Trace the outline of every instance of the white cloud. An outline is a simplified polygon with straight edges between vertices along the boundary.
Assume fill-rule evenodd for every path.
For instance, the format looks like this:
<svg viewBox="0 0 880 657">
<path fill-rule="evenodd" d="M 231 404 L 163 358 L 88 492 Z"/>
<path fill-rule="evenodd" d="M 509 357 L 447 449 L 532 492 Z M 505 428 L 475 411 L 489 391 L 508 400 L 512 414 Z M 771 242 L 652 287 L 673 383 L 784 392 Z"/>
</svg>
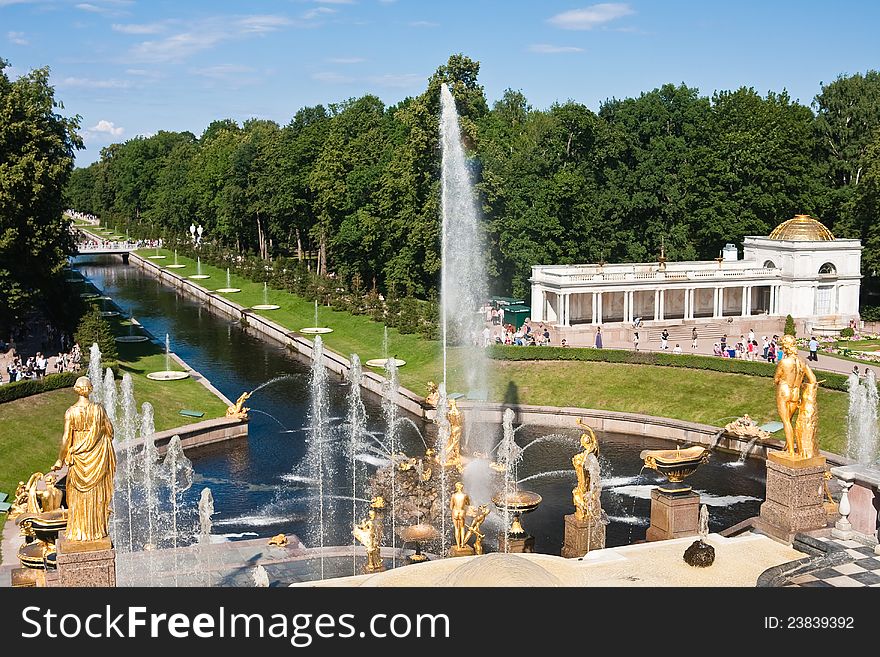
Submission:
<svg viewBox="0 0 880 657">
<path fill-rule="evenodd" d="M 362 63 L 366 61 L 363 57 L 335 57 L 333 58 L 328 58 L 326 61 L 330 63 L 344 65 L 350 65 L 355 64 Z"/>
<path fill-rule="evenodd" d="M 157 63 L 182 60 L 196 53 L 213 47 L 222 42 L 252 36 L 258 36 L 277 31 L 285 27 L 297 25 L 295 21 L 283 16 L 275 15 L 251 15 L 234 17 L 214 17 L 190 24 L 185 31 L 161 39 L 144 41 L 131 48 L 130 55 L 134 61 Z"/>
<path fill-rule="evenodd" d="M 105 89 L 123 89 L 131 87 L 131 82 L 126 80 L 108 79 L 96 79 L 72 77 L 68 77 L 63 79 L 59 82 L 59 86 L 65 88 Z"/>
<path fill-rule="evenodd" d="M 94 133 L 101 133 L 116 137 L 121 136 L 124 132 L 124 128 L 115 126 L 113 122 L 102 119 L 94 126 L 88 128 L 88 131 Z"/>
<path fill-rule="evenodd" d="M 307 20 L 311 20 L 329 15 L 334 14 L 339 10 L 331 8 L 322 6 L 310 10 L 303 14 L 303 19 Z"/>
<path fill-rule="evenodd" d="M 380 76 L 373 76 L 367 79 L 373 84 L 384 87 L 401 88 L 409 88 L 425 82 L 426 76 L 418 74 L 411 73 L 407 74 L 387 74 Z"/>
<path fill-rule="evenodd" d="M 596 27 L 622 17 L 634 14 L 634 10 L 626 3 L 601 3 L 581 9 L 576 9 L 564 12 L 551 17 L 546 21 L 558 28 L 572 30 L 590 30 Z"/>
<path fill-rule="evenodd" d="M 10 42 L 16 45 L 24 46 L 29 45 L 29 41 L 26 38 L 23 32 L 10 31 L 7 33 L 7 37 Z"/>
<path fill-rule="evenodd" d="M 527 47 L 530 52 L 545 54 L 570 53 L 583 52 L 583 48 L 572 46 L 560 46 L 549 44 L 534 44 Z"/>
<path fill-rule="evenodd" d="M 408 24 L 410 27 L 421 28 L 439 27 L 439 23 L 434 22 L 430 21 L 420 20 L 418 21 L 413 21 Z"/>
<path fill-rule="evenodd" d="M 236 65 L 217 65 L 208 67 L 195 69 L 191 69 L 191 73 L 204 77 L 218 80 L 225 79 L 232 77 L 237 77 L 246 74 L 252 73 L 256 70 L 250 66 Z"/>
<path fill-rule="evenodd" d="M 131 68 L 125 70 L 126 74 L 143 77 L 150 78 L 159 78 L 164 77 L 162 73 L 158 71 L 145 69 Z"/>
<path fill-rule="evenodd" d="M 334 72 L 318 72 L 311 75 L 311 78 L 317 81 L 332 84 L 348 84 L 354 82 L 355 78 L 349 76 L 345 76 Z"/>
<path fill-rule="evenodd" d="M 149 23 L 147 24 L 114 24 L 111 26 L 113 31 L 114 31 L 126 34 L 133 34 L 137 35 L 144 34 L 157 34 L 167 29 L 166 25 L 159 23 Z"/>
</svg>

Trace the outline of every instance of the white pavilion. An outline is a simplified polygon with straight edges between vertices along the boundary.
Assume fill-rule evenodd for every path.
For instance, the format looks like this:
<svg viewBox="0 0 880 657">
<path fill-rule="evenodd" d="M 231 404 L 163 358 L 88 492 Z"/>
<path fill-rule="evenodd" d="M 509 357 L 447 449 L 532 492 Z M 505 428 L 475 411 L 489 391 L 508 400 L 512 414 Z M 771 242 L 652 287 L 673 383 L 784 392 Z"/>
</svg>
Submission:
<svg viewBox="0 0 880 657">
<path fill-rule="evenodd" d="M 707 261 L 666 262 L 662 255 L 658 262 L 630 264 L 545 265 L 532 267 L 531 286 L 531 320 L 546 322 L 561 328 L 579 325 L 628 325 L 638 320 L 660 322 L 672 320 L 696 324 L 730 318 L 752 322 L 760 318 L 784 318 L 788 313 L 808 327 L 840 328 L 859 318 L 861 242 L 857 239 L 838 239 L 819 221 L 807 215 L 797 215 L 776 227 L 769 236 L 747 236 L 743 240 L 741 260 L 736 245 L 727 243 L 718 259 Z"/>
</svg>

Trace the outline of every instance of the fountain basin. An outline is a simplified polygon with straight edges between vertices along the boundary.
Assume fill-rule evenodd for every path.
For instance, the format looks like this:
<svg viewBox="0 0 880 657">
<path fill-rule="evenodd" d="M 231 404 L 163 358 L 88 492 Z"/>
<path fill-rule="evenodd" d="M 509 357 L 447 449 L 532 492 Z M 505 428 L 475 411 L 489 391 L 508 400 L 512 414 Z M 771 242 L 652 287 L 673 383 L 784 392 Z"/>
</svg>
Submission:
<svg viewBox="0 0 880 657">
<path fill-rule="evenodd" d="M 163 255 L 152 255 L 147 257 L 150 259 L 166 259 L 167 256 Z"/>
<path fill-rule="evenodd" d="M 139 343 L 149 341 L 148 337 L 140 335 L 133 335 L 131 336 L 119 336 L 115 338 L 115 342 L 122 343 Z"/>
<path fill-rule="evenodd" d="M 223 288 L 220 288 L 215 290 L 215 292 L 222 293 L 236 293 L 241 291 L 239 288 L 227 287 Z"/>
<path fill-rule="evenodd" d="M 101 313 L 100 313 L 102 317 L 113 317 L 118 316 L 121 314 L 119 312 L 115 311 L 101 311 Z"/>
<path fill-rule="evenodd" d="M 184 268 L 188 265 L 182 264 L 170 264 L 165 266 L 167 267 L 165 268 Z"/>
<path fill-rule="evenodd" d="M 325 327 L 307 327 L 299 330 L 300 333 L 313 335 L 318 334 L 323 334 L 332 333 L 333 329 Z"/>
<path fill-rule="evenodd" d="M 189 373 L 181 371 L 169 371 L 165 371 L 151 372 L 146 375 L 148 379 L 162 381 L 180 380 L 190 377 Z"/>
<path fill-rule="evenodd" d="M 200 274 L 194 274 L 196 275 L 191 275 L 187 278 L 194 279 L 205 279 L 210 278 L 210 275 Z"/>
<path fill-rule="evenodd" d="M 709 452 L 705 447 L 695 446 L 686 449 L 654 450 L 643 450 L 640 455 L 646 467 L 653 469 L 665 476 L 669 480 L 669 485 L 659 487 L 662 492 L 669 493 L 685 493 L 690 491 L 691 487 L 681 483 L 683 479 L 692 474 L 699 465 L 708 461 Z"/>
<path fill-rule="evenodd" d="M 370 367 L 384 368 L 389 359 L 383 358 L 378 359 L 372 359 L 368 360 L 365 364 Z M 400 367 L 406 364 L 405 360 L 395 358 L 393 361 L 396 367 Z"/>
<path fill-rule="evenodd" d="M 97 299 L 100 295 L 96 293 L 82 293 L 81 292 L 80 297 L 87 300 L 93 300 Z"/>
<path fill-rule="evenodd" d="M 280 306 L 275 304 L 260 304 L 250 307 L 254 310 L 276 310 L 280 308 Z"/>
</svg>

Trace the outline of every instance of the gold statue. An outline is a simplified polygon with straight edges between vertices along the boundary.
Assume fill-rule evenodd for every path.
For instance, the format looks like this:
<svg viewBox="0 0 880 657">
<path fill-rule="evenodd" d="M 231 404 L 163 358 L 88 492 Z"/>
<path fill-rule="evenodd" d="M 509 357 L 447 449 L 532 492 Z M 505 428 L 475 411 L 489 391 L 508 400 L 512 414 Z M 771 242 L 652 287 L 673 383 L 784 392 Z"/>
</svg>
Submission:
<svg viewBox="0 0 880 657">
<path fill-rule="evenodd" d="M 428 381 L 426 388 L 428 393 L 425 399 L 425 404 L 432 407 L 436 408 L 437 404 L 439 401 L 439 388 L 437 384 L 433 381 Z"/>
<path fill-rule="evenodd" d="M 599 445 L 594 430 L 580 418 L 575 422 L 586 430 L 579 437 L 583 450 L 572 457 L 571 462 L 577 477 L 577 485 L 572 491 L 572 497 L 575 508 L 575 516 L 578 521 L 587 521 L 592 514 L 591 510 L 595 505 L 595 500 L 591 500 L 591 476 L 587 466 L 587 459 L 590 454 L 594 454 L 597 459 L 599 455 Z"/>
<path fill-rule="evenodd" d="M 381 520 L 377 518 L 377 513 L 376 508 L 369 508 L 368 517 L 355 526 L 353 530 L 354 537 L 366 548 L 367 554 L 367 563 L 364 568 L 366 573 L 378 572 L 384 569 L 383 563 L 380 554 L 380 548 L 382 535 L 381 526 Z"/>
<path fill-rule="evenodd" d="M 27 512 L 28 502 L 28 487 L 24 481 L 19 481 L 13 497 L 13 501 L 8 512 L 8 519 L 11 520 L 22 514 Z"/>
<path fill-rule="evenodd" d="M 69 466 L 66 485 L 68 514 L 66 538 L 76 541 L 93 541 L 107 537 L 116 460 L 113 444 L 113 427 L 102 405 L 88 400 L 93 386 L 87 377 L 78 377 L 74 389 L 79 396 L 76 403 L 67 409 L 59 459 L 52 467 L 53 471 L 60 469 L 65 464 Z"/>
<path fill-rule="evenodd" d="M 454 532 L 454 543 L 456 548 L 463 549 L 467 545 L 465 537 L 466 533 L 466 517 L 468 508 L 470 505 L 470 498 L 463 490 L 463 483 L 459 481 L 455 483 L 455 492 L 451 495 L 449 504 L 451 512 Z"/>
<path fill-rule="evenodd" d="M 785 357 L 778 363 L 775 373 L 776 395 L 777 408 L 784 427 L 786 444 L 785 448 L 789 457 L 795 459 L 807 459 L 819 455 L 817 436 L 818 421 L 817 394 L 819 383 L 810 367 L 797 354 L 797 343 L 794 336 L 784 335 L 780 342 Z M 796 412 L 797 419 L 793 420 Z"/>
<path fill-rule="evenodd" d="M 54 485 L 57 478 L 55 474 L 51 472 L 45 475 L 37 471 L 30 477 L 27 487 L 27 512 L 35 514 L 57 510 L 61 508 L 61 504 L 63 493 Z M 38 490 L 37 485 L 40 480 L 44 481 L 45 487 L 43 490 Z"/>
<path fill-rule="evenodd" d="M 280 547 L 287 546 L 289 542 L 288 539 L 284 533 L 280 533 L 272 537 L 268 542 L 268 546 L 278 546 Z"/>
<path fill-rule="evenodd" d="M 249 392 L 244 392 L 239 396 L 234 405 L 227 407 L 225 416 L 229 418 L 235 418 L 244 420 L 248 419 L 248 414 L 249 408 L 244 407 L 244 402 L 253 394 Z"/>
<path fill-rule="evenodd" d="M 472 506 L 469 510 L 468 515 L 473 516 L 474 519 L 468 529 L 464 539 L 465 544 L 467 544 L 471 536 L 476 536 L 474 544 L 474 550 L 476 555 L 482 555 L 484 552 L 482 544 L 485 534 L 480 532 L 480 527 L 490 513 L 490 508 L 486 505 L 481 505 L 475 509 Z"/>
<path fill-rule="evenodd" d="M 458 407 L 455 399 L 450 399 L 447 417 L 449 424 L 449 434 L 445 449 L 447 466 L 460 466 L 460 447 L 463 425 L 463 415 L 461 411 Z"/>
</svg>

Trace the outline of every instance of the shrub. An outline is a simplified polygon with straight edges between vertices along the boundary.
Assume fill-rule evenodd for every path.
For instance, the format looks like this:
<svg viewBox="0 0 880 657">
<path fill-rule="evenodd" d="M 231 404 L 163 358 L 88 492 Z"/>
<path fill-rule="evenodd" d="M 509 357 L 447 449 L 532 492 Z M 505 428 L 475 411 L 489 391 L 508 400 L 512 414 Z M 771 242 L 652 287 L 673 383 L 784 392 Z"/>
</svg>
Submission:
<svg viewBox="0 0 880 657">
<path fill-rule="evenodd" d="M 773 378 L 776 368 L 774 364 L 758 361 L 750 361 L 709 356 L 652 352 L 642 352 L 614 349 L 570 348 L 539 346 L 532 347 L 503 345 L 490 345 L 485 352 L 489 357 L 498 360 L 539 360 L 544 361 L 561 360 L 637 364 L 696 369 L 728 373 L 733 373 Z M 826 372 L 821 373 L 821 386 L 830 390 L 847 391 L 847 377 L 841 374 Z"/>
<path fill-rule="evenodd" d="M 0 403 L 7 402 L 45 392 L 73 386 L 81 372 L 65 372 L 48 375 L 42 379 L 29 379 L 0 385 Z"/>
<path fill-rule="evenodd" d="M 840 337 L 845 338 L 849 338 L 854 337 L 855 333 L 854 329 L 850 327 L 846 327 L 840 331 Z"/>
<path fill-rule="evenodd" d="M 789 335 L 796 336 L 796 331 L 795 324 L 794 320 L 789 313 L 786 317 L 784 329 L 784 334 Z"/>
</svg>

